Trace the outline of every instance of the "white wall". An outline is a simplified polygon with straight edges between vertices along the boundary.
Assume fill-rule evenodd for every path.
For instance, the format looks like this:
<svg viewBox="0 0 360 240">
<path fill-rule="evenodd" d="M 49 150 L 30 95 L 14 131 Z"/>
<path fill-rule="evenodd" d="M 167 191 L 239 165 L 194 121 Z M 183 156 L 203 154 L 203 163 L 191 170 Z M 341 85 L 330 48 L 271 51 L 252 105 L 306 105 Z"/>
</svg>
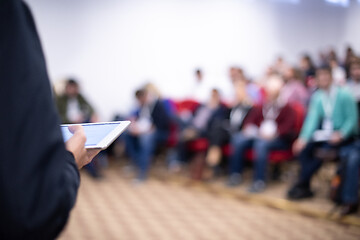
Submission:
<svg viewBox="0 0 360 240">
<path fill-rule="evenodd" d="M 295 0 L 295 4 L 285 3 L 285 0 L 100 0 L 27 0 L 34 13 L 47 58 L 50 77 L 54 81 L 67 76 L 75 76 L 81 81 L 84 92 L 98 111 L 103 120 L 109 120 L 113 113 L 128 110 L 132 103 L 134 89 L 143 83 L 151 80 L 158 85 L 165 95 L 180 97 L 193 79 L 193 68 L 200 67 L 205 71 L 205 79 L 220 86 L 228 84 L 227 68 L 231 65 L 239 65 L 244 67 L 250 76 L 259 77 L 279 53 L 295 64 L 301 52 L 308 51 L 316 53 L 320 50 L 332 47 L 343 51 L 346 44 L 352 44 L 356 50 L 360 52 L 360 38 L 358 28 L 360 21 L 360 8 L 353 3 L 351 8 L 336 7 L 319 0 Z"/>
</svg>

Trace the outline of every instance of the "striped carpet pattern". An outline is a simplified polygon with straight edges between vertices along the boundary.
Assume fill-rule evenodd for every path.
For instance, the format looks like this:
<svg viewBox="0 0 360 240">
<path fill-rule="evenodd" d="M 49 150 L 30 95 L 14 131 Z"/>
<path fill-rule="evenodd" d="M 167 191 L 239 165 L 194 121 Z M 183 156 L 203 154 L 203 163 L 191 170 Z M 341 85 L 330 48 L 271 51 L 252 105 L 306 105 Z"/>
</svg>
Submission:
<svg viewBox="0 0 360 240">
<path fill-rule="evenodd" d="M 168 184 L 165 179 L 151 178 L 144 184 L 134 184 L 131 179 L 124 177 L 120 169 L 115 167 L 110 167 L 105 173 L 105 178 L 99 181 L 94 180 L 82 172 L 82 181 L 77 202 L 66 228 L 58 239 L 64 240 L 101 239 L 149 240 L 174 239 L 198 240 L 227 239 L 245 239 L 249 240 L 254 239 L 317 239 L 340 239 L 344 240 L 351 239 L 360 239 L 360 227 L 345 225 L 326 220 L 307 217 L 290 212 L 282 211 L 205 191 L 200 191 L 195 188 L 188 188 L 178 184 Z"/>
</svg>

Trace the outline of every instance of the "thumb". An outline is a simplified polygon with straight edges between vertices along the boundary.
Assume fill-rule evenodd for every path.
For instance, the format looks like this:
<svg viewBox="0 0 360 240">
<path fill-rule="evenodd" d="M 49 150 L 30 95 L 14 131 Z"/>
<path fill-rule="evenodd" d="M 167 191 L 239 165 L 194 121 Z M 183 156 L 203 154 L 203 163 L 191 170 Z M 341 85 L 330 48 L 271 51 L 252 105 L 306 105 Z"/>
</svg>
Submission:
<svg viewBox="0 0 360 240">
<path fill-rule="evenodd" d="M 82 131 L 83 129 L 84 128 L 80 125 L 70 125 L 68 128 L 71 133 L 74 134 L 79 131 Z"/>
<path fill-rule="evenodd" d="M 72 143 L 76 142 L 80 144 L 84 145 L 86 141 L 86 136 L 83 127 L 80 125 L 72 125 L 68 127 L 69 131 L 74 135 L 66 142 Z"/>
</svg>

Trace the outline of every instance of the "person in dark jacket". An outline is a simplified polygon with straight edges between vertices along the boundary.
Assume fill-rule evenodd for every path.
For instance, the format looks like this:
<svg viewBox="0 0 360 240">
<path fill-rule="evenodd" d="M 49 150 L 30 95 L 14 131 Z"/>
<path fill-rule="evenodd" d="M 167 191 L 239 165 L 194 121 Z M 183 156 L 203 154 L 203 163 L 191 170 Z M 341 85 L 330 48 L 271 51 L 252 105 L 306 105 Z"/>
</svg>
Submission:
<svg viewBox="0 0 360 240">
<path fill-rule="evenodd" d="M 79 127 L 71 128 L 74 135 L 65 145 L 59 125 L 60 121 L 55 109 L 41 45 L 31 13 L 26 4 L 19 0 L 0 0 L 0 104 L 2 111 L 0 122 L 0 239 L 55 239 L 66 224 L 70 212 L 75 202 L 79 183 L 79 168 L 88 163 L 97 152 L 87 152 L 84 147 L 86 139 L 83 129 Z"/>
<path fill-rule="evenodd" d="M 212 129 L 208 131 L 209 148 L 206 156 L 206 160 L 207 164 L 211 167 L 215 167 L 219 165 L 221 161 L 222 157 L 222 147 L 229 143 L 232 136 L 239 133 L 242 130 L 243 124 L 247 116 L 253 105 L 253 103 L 247 91 L 246 84 L 244 81 L 238 81 L 234 83 L 235 95 L 235 100 L 232 107 L 226 111 L 225 118 L 220 120 L 213 124 Z"/>
<path fill-rule="evenodd" d="M 267 102 L 262 105 L 253 107 L 249 113 L 243 124 L 243 131 L 233 136 L 231 142 L 233 149 L 233 153 L 230 159 L 230 176 L 228 182 L 228 186 L 235 186 L 241 183 L 241 174 L 245 158 L 245 153 L 249 148 L 253 148 L 255 153 L 254 166 L 254 179 L 252 184 L 249 189 L 250 192 L 260 192 L 265 190 L 266 170 L 268 155 L 271 150 L 284 149 L 290 148 L 291 144 L 295 137 L 295 115 L 294 111 L 290 105 L 280 102 L 279 96 L 283 81 L 279 78 L 272 78 L 267 81 L 266 86 Z"/>
<path fill-rule="evenodd" d="M 204 105 L 200 105 L 195 111 L 194 115 L 188 122 L 184 123 L 184 127 L 179 133 L 179 137 L 176 149 L 176 153 L 172 157 L 172 161 L 178 163 L 186 161 L 188 157 L 187 146 L 188 143 L 197 139 L 202 138 L 207 138 L 211 145 L 212 144 L 218 141 L 218 136 L 214 135 L 218 132 L 218 127 L 224 120 L 228 114 L 228 109 L 221 101 L 221 97 L 219 91 L 216 89 L 212 89 L 210 93 L 210 97 L 208 102 Z"/>
<path fill-rule="evenodd" d="M 127 151 L 138 170 L 137 179 L 140 182 L 146 180 L 148 173 L 152 157 L 157 147 L 158 146 L 165 143 L 169 136 L 171 120 L 164 104 L 161 99 L 149 93 L 149 91 L 145 89 L 139 89 L 135 94 L 139 104 L 139 108 L 135 112 L 132 118 L 133 122 L 128 131 L 125 137 L 125 140 Z"/>
</svg>

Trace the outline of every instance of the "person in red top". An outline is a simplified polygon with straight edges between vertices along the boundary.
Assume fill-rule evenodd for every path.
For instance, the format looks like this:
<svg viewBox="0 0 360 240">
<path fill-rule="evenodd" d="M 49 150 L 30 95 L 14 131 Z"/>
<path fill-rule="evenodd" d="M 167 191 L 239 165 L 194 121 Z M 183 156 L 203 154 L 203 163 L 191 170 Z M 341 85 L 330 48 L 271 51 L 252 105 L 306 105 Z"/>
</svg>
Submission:
<svg viewBox="0 0 360 240">
<path fill-rule="evenodd" d="M 265 179 L 268 155 L 270 151 L 275 150 L 286 149 L 290 147 L 295 137 L 295 115 L 294 111 L 290 105 L 282 103 L 279 97 L 283 82 L 282 78 L 272 78 L 267 81 L 265 88 L 267 99 L 265 104 L 253 107 L 244 123 L 243 131 L 232 136 L 231 144 L 234 151 L 230 159 L 230 175 L 228 182 L 228 186 L 238 186 L 241 182 L 241 174 L 245 158 L 244 155 L 247 149 L 253 148 L 255 153 L 255 163 L 254 180 L 249 189 L 250 192 L 262 192 L 265 188 Z"/>
</svg>

